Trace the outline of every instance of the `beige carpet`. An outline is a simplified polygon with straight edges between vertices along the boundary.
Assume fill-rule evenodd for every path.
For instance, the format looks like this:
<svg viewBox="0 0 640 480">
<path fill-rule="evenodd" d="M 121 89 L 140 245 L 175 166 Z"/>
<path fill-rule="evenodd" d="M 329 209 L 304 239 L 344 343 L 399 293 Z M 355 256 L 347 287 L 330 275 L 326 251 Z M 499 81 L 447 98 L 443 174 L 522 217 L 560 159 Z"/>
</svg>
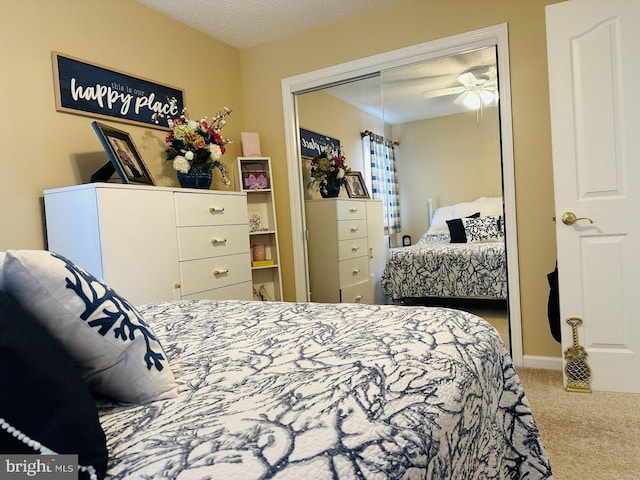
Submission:
<svg viewBox="0 0 640 480">
<path fill-rule="evenodd" d="M 555 480 L 640 480 L 640 395 L 603 392 L 595 392 L 591 394 L 565 392 L 562 383 L 562 372 L 557 371 L 519 368 L 518 372 L 550 458 Z"/>
<path fill-rule="evenodd" d="M 510 346 L 510 339 L 508 319 L 507 309 L 506 305 L 498 305 L 490 303 L 488 304 L 480 303 L 457 307 L 462 310 L 467 311 L 483 318 L 497 330 L 508 349 Z"/>
</svg>

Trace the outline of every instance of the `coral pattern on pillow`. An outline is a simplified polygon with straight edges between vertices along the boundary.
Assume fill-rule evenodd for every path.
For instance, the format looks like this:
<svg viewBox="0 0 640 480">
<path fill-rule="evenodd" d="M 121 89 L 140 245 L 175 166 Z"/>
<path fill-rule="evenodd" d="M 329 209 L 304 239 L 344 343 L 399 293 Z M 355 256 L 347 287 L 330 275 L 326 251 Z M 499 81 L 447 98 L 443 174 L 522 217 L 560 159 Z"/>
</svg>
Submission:
<svg viewBox="0 0 640 480">
<path fill-rule="evenodd" d="M 121 401 L 137 403 L 175 397 L 177 387 L 164 351 L 156 335 L 137 310 L 113 290 L 62 256 L 47 251 L 33 250 L 9 250 L 6 255 L 4 267 L 5 290 L 15 298 L 57 338 L 75 361 L 91 389 L 105 396 Z"/>
<path fill-rule="evenodd" d="M 498 241 L 504 238 L 504 234 L 501 227 L 501 216 L 484 216 L 486 217 L 474 218 L 463 218 L 462 220 L 465 232 L 467 238 L 467 242 L 493 242 Z"/>
</svg>

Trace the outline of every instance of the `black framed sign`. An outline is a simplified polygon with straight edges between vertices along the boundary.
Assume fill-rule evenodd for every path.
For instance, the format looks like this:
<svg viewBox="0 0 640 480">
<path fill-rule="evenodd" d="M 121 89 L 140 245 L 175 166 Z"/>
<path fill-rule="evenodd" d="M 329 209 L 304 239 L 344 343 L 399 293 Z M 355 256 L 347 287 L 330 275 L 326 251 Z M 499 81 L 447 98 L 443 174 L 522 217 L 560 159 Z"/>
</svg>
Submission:
<svg viewBox="0 0 640 480">
<path fill-rule="evenodd" d="M 323 135 L 304 129 L 300 128 L 300 140 L 301 156 L 313 158 L 319 155 L 324 151 L 328 149 L 331 151 L 339 152 L 340 146 L 340 140 Z"/>
<path fill-rule="evenodd" d="M 64 112 L 109 119 L 126 123 L 141 124 L 155 128 L 168 129 L 167 119 L 178 117 L 184 108 L 184 95 L 183 90 L 94 64 L 53 51 L 52 56 L 54 79 L 56 110 Z M 157 125 L 153 116 L 157 113 L 159 118 Z"/>
</svg>

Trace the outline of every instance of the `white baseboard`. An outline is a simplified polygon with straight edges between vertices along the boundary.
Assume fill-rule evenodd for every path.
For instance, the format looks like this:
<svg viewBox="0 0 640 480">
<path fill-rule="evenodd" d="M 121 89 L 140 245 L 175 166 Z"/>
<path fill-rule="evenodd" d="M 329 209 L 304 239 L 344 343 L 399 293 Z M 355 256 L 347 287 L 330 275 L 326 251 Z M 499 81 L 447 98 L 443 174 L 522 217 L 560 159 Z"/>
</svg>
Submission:
<svg viewBox="0 0 640 480">
<path fill-rule="evenodd" d="M 528 355 L 524 355 L 523 359 L 523 363 L 525 368 L 532 368 L 554 370 L 563 370 L 563 361 L 561 357 L 536 356 Z"/>
</svg>

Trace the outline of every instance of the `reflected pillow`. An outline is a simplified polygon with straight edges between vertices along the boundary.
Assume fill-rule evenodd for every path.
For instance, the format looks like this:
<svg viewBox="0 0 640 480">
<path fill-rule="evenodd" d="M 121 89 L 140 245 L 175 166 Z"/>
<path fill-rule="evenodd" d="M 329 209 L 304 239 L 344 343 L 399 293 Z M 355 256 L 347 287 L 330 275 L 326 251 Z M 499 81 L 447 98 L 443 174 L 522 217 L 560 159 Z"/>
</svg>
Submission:
<svg viewBox="0 0 640 480">
<path fill-rule="evenodd" d="M 481 217 L 496 215 L 502 215 L 503 209 L 502 197 L 481 197 L 473 201 L 460 203 L 454 205 L 455 210 L 454 215 L 450 218 L 463 218 L 474 212 L 480 212 Z"/>
<path fill-rule="evenodd" d="M 467 243 L 467 237 L 464 224 L 462 218 L 454 218 L 456 219 L 447 220 L 446 223 L 448 227 L 450 238 L 450 243 Z M 468 219 L 478 218 L 481 213 L 477 212 L 465 218 Z"/>
<path fill-rule="evenodd" d="M 466 218 L 462 220 L 463 225 L 466 238 L 468 243 L 494 242 L 503 240 L 504 236 L 502 229 L 502 222 L 500 216 L 487 216 L 483 217 L 470 219 Z"/>
<path fill-rule="evenodd" d="M 444 234 L 448 234 L 449 232 L 446 221 L 451 219 L 455 217 L 455 212 L 453 206 L 444 206 L 436 209 L 430 221 L 429 228 L 426 233 L 429 235 Z"/>
<path fill-rule="evenodd" d="M 177 393 L 177 386 L 161 344 L 149 325 L 144 320 L 139 312 L 113 290 L 63 257 L 47 251 L 37 250 L 8 250 L 6 254 L 4 269 L 5 290 L 38 320 L 63 346 L 76 363 L 89 387 L 95 392 L 113 399 L 126 402 L 139 403 L 174 397 Z"/>
<path fill-rule="evenodd" d="M 489 216 L 501 216 L 503 213 L 503 201 L 502 197 L 480 197 L 473 202 L 476 206 L 477 210 L 479 210 L 482 217 Z"/>
</svg>

